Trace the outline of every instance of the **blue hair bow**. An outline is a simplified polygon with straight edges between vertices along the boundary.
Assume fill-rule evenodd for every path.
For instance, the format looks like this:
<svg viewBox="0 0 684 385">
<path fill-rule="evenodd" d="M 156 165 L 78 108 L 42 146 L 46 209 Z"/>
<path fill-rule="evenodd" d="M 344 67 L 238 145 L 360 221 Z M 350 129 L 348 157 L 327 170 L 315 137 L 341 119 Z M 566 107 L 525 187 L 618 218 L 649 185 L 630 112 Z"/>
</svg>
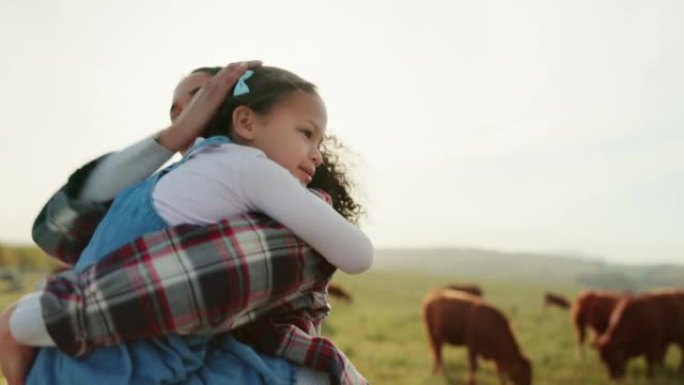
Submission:
<svg viewBox="0 0 684 385">
<path fill-rule="evenodd" d="M 238 80 L 234 87 L 233 96 L 238 96 L 249 93 L 249 88 L 245 81 L 252 76 L 254 72 L 251 70 L 247 70 Z"/>
</svg>

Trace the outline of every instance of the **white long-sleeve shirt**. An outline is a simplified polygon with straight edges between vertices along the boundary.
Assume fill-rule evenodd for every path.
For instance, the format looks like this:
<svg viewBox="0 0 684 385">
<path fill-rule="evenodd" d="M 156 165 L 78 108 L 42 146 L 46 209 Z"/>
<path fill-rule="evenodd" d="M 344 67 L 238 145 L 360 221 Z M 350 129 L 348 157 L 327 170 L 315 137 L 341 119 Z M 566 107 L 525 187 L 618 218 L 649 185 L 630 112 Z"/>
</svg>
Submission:
<svg viewBox="0 0 684 385">
<path fill-rule="evenodd" d="M 153 190 L 153 204 L 161 217 L 172 226 L 186 223 L 202 225 L 215 223 L 227 217 L 248 212 L 261 212 L 282 224 L 317 251 L 332 264 L 344 272 L 354 274 L 362 272 L 370 268 L 373 258 L 373 247 L 369 238 L 359 229 L 348 221 L 327 204 L 307 189 L 283 167 L 271 160 L 260 149 L 231 143 L 202 148 L 187 155 L 189 159 L 183 164 L 162 177 Z"/>
</svg>

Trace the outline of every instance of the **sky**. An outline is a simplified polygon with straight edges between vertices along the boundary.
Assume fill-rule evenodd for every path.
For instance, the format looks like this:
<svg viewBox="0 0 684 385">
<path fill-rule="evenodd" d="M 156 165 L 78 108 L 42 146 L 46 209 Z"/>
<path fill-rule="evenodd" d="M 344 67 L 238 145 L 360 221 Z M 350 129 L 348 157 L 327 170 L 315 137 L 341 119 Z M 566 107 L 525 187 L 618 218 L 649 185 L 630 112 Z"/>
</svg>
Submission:
<svg viewBox="0 0 684 385">
<path fill-rule="evenodd" d="M 31 223 L 45 202 L 77 167 L 103 153 L 117 150 L 167 126 L 171 94 L 176 83 L 194 68 L 253 58 L 288 69 L 317 84 L 329 111 L 328 131 L 340 137 L 352 152 L 348 156 L 360 199 L 368 213 L 362 225 L 377 247 L 478 247 L 511 251 L 550 252 L 593 257 L 621 263 L 684 263 L 684 72 L 684 3 L 678 0 L 438 1 L 341 1 L 308 0 L 237 2 L 226 1 L 70 0 L 0 1 L 0 136 L 3 149 L 0 153 L 0 243 L 30 242 Z"/>
</svg>

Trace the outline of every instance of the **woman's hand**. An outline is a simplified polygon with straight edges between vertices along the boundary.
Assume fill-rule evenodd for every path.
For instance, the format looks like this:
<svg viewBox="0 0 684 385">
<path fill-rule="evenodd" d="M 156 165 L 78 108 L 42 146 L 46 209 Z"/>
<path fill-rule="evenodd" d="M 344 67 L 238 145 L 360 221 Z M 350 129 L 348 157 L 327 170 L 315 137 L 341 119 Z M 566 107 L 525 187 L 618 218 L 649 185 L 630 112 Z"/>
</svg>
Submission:
<svg viewBox="0 0 684 385">
<path fill-rule="evenodd" d="M 24 381 L 36 354 L 35 348 L 19 344 L 12 336 L 10 332 L 9 321 L 16 305 L 12 305 L 0 315 L 0 368 L 6 380 L 8 385 L 24 385 Z"/>
<path fill-rule="evenodd" d="M 229 91 L 247 70 L 261 65 L 262 61 L 244 61 L 229 64 L 222 69 L 203 86 L 199 90 L 185 109 L 181 113 L 172 125 L 161 132 L 158 138 L 160 144 L 172 152 L 183 150 L 190 146 L 203 130 L 215 113 Z"/>
</svg>

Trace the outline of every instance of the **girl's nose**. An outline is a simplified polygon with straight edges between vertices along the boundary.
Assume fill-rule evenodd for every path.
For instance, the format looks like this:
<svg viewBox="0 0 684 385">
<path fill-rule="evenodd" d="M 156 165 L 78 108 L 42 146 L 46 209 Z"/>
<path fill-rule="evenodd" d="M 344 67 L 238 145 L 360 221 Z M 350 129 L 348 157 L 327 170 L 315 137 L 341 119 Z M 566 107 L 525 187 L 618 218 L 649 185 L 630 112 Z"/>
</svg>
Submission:
<svg viewBox="0 0 684 385">
<path fill-rule="evenodd" d="M 322 155 L 320 149 L 316 148 L 313 153 L 312 156 L 312 161 L 313 161 L 316 168 L 318 168 L 322 163 Z"/>
</svg>

